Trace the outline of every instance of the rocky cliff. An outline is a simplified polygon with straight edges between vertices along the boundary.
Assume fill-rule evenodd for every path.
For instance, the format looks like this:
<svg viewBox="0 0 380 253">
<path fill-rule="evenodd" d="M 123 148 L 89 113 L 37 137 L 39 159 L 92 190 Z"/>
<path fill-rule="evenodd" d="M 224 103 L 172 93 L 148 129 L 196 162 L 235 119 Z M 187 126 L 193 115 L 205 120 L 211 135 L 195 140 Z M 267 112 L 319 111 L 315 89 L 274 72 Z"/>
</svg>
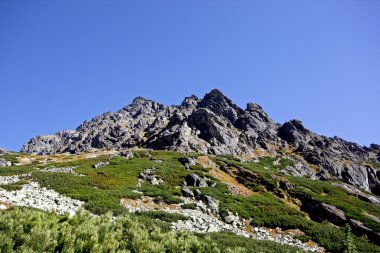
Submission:
<svg viewBox="0 0 380 253">
<path fill-rule="evenodd" d="M 114 113 L 108 112 L 85 122 L 73 131 L 64 130 L 52 135 L 34 137 L 21 148 L 23 152 L 40 154 L 71 153 L 78 153 L 90 151 L 97 149 L 116 149 L 121 150 L 133 147 L 174 150 L 182 152 L 198 152 L 212 154 L 229 154 L 245 156 L 264 152 L 276 155 L 280 154 L 292 158 L 296 165 L 287 167 L 284 172 L 301 176 L 307 176 L 324 180 L 338 179 L 363 189 L 380 195 L 380 171 L 375 168 L 380 162 L 380 146 L 373 144 L 369 147 L 363 147 L 337 137 L 331 138 L 318 135 L 305 128 L 299 120 L 292 120 L 281 125 L 272 120 L 259 105 L 250 103 L 245 110 L 240 108 L 218 90 L 215 89 L 205 95 L 203 99 L 193 96 L 185 98 L 181 105 L 173 106 L 168 106 L 140 97 L 135 98 L 131 104 Z"/>
</svg>

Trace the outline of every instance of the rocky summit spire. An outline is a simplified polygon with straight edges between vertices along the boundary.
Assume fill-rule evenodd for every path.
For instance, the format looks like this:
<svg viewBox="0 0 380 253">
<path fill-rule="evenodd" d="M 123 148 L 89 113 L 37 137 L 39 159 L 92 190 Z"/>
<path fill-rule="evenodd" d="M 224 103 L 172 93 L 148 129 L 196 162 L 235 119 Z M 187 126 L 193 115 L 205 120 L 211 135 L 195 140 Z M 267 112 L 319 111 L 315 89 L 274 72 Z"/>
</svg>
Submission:
<svg viewBox="0 0 380 253">
<path fill-rule="evenodd" d="M 151 100 L 145 98 L 140 96 L 136 97 L 135 97 L 132 102 L 132 104 L 143 104 L 147 102 L 150 102 Z"/>
<path fill-rule="evenodd" d="M 199 98 L 197 96 L 193 95 L 192 95 L 188 97 L 187 97 L 182 101 L 181 106 L 188 107 L 195 107 L 199 102 Z"/>
<path fill-rule="evenodd" d="M 206 108 L 210 110 L 216 114 L 222 116 L 226 118 L 231 122 L 234 123 L 237 119 L 243 115 L 244 111 L 235 104 L 228 98 L 219 90 L 218 89 L 214 89 L 207 93 L 198 105 L 199 108 Z"/>
</svg>

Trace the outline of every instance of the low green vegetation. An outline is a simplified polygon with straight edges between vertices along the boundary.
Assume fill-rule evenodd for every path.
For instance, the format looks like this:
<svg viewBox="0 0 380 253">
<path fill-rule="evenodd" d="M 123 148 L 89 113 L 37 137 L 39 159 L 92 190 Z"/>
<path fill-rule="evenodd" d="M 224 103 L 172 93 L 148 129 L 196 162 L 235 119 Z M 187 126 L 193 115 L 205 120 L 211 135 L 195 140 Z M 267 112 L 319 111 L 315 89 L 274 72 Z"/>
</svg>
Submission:
<svg viewBox="0 0 380 253">
<path fill-rule="evenodd" d="M 371 161 L 367 161 L 366 164 L 369 164 L 372 168 L 376 169 L 380 169 L 380 163 L 375 162 Z"/>
<path fill-rule="evenodd" d="M 162 211 L 146 211 L 144 212 L 140 212 L 134 213 L 138 216 L 140 216 L 147 217 L 153 219 L 157 219 L 161 221 L 170 222 L 175 222 L 179 220 L 185 220 L 189 219 L 187 217 L 180 214 L 174 213 L 169 213 Z"/>
<path fill-rule="evenodd" d="M 196 209 L 196 205 L 194 204 L 183 204 L 182 203 L 181 208 L 186 209 L 194 209 L 192 210 Z"/>
<path fill-rule="evenodd" d="M 276 242 L 257 240 L 253 239 L 235 235 L 235 234 L 227 232 L 220 233 L 211 233 L 200 235 L 198 235 L 202 238 L 210 238 L 219 248 L 223 249 L 227 249 L 236 247 L 242 251 L 239 252 L 254 253 L 298 253 L 305 252 L 300 249 L 295 247 L 293 247 L 288 245 L 275 243 Z"/>
<path fill-rule="evenodd" d="M 0 185 L 0 189 L 1 188 L 7 191 L 21 190 L 22 189 L 22 185 L 26 184 L 28 182 L 24 180 L 21 180 L 17 182 L 16 183 L 4 185 Z"/>
<path fill-rule="evenodd" d="M 25 174 L 30 173 L 36 170 L 36 165 L 28 164 L 29 165 L 25 165 L 15 166 L 15 165 L 4 167 L 0 167 L 0 176 L 7 176 Z"/>
<path fill-rule="evenodd" d="M 208 237 L 200 238 L 185 232 L 181 233 L 164 232 L 157 226 L 147 226 L 136 219 L 127 215 L 121 216 L 112 221 L 112 216 L 108 214 L 97 217 L 85 212 L 76 215 L 71 218 L 65 216 L 22 208 L 16 208 L 0 214 L 0 253 L 23 252 L 107 252 L 204 252 L 239 252 L 238 249 L 231 248 L 221 249 Z"/>
<path fill-rule="evenodd" d="M 137 157 L 129 160 L 121 157 L 114 157 L 109 160 L 110 165 L 96 169 L 91 166 L 95 163 L 107 160 L 109 157 L 101 157 L 64 163 L 50 165 L 50 166 L 61 167 L 76 166 L 75 172 L 86 176 L 80 176 L 70 173 L 49 173 L 38 171 L 34 172 L 32 176 L 36 180 L 43 186 L 55 189 L 60 193 L 86 202 L 85 207 L 88 210 L 96 214 L 103 214 L 111 210 L 115 214 L 121 214 L 127 210 L 120 205 L 120 199 L 125 198 L 138 198 L 139 194 L 134 193 L 133 190 L 137 189 L 142 192 L 147 196 L 153 197 L 156 201 L 163 201 L 169 204 L 178 203 L 180 202 L 177 196 L 181 195 L 180 186 L 184 179 L 190 172 L 185 170 L 178 161 L 181 154 L 174 152 L 151 151 L 151 156 L 164 162 L 156 163 L 151 157 L 144 155 L 146 153 L 137 153 Z M 165 182 L 159 185 L 154 185 L 147 183 L 142 183 L 140 187 L 137 187 L 139 173 L 152 167 L 156 168 L 157 175 Z"/>
<path fill-rule="evenodd" d="M 17 252 L 135 252 L 187 252 L 242 253 L 246 252 L 282 253 L 304 252 L 300 249 L 286 245 L 282 245 L 272 242 L 255 240 L 243 237 L 230 233 L 191 234 L 187 232 L 171 233 L 167 228 L 163 228 L 154 223 L 139 216 L 122 215 L 113 220 L 110 214 L 95 217 L 86 212 L 79 213 L 71 218 L 65 215 L 61 215 L 24 208 L 14 208 L 0 214 L 0 253 Z"/>
</svg>

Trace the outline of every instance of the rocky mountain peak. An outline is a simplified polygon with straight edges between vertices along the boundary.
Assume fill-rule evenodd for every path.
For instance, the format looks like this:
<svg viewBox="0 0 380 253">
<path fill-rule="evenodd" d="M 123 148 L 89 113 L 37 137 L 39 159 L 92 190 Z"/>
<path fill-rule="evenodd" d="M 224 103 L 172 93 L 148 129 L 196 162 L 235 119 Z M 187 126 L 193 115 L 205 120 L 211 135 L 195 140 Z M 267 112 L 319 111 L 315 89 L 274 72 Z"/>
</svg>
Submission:
<svg viewBox="0 0 380 253">
<path fill-rule="evenodd" d="M 200 101 L 198 97 L 194 95 L 190 95 L 192 96 L 187 97 L 182 101 L 181 106 L 188 107 L 196 107 L 199 102 Z"/>
<path fill-rule="evenodd" d="M 286 123 L 291 125 L 296 129 L 300 131 L 305 132 L 309 131 L 304 127 L 303 122 L 297 119 L 292 119 L 294 120 L 290 120 L 290 121 Z"/>
<path fill-rule="evenodd" d="M 298 120 L 293 120 L 286 122 L 282 125 L 275 123 L 267 114 L 260 105 L 252 103 L 247 104 L 246 110 L 242 110 L 219 90 L 215 89 L 205 95 L 201 100 L 193 95 L 184 99 L 180 106 L 165 106 L 157 102 L 140 97 L 135 98 L 131 104 L 116 112 L 105 113 L 85 122 L 73 131 L 61 131 L 51 135 L 34 137 L 22 147 L 23 152 L 42 154 L 51 154 L 68 152 L 73 153 L 87 152 L 96 149 L 116 149 L 121 150 L 134 147 L 175 150 L 182 152 L 194 152 L 214 154 L 228 154 L 248 156 L 264 151 L 275 156 L 281 150 L 285 148 L 294 152 L 295 168 L 288 168 L 285 172 L 297 175 L 307 175 L 315 178 L 332 179 L 339 179 L 368 191 L 380 193 L 380 173 L 373 168 L 369 167 L 367 161 L 380 162 L 380 154 L 379 145 L 374 144 L 369 147 L 363 147 L 339 138 L 330 138 L 316 134 L 309 130 Z"/>
<path fill-rule="evenodd" d="M 297 148 L 298 147 L 303 145 L 307 145 L 316 135 L 304 127 L 301 121 L 296 119 L 294 119 L 287 122 L 286 122 L 279 128 L 278 133 L 279 137 L 283 139 Z"/>
<path fill-rule="evenodd" d="M 205 100 L 209 99 L 218 100 L 227 99 L 227 97 L 218 89 L 212 89 L 211 91 L 205 94 L 204 99 Z"/>
<path fill-rule="evenodd" d="M 255 118 L 259 121 L 261 121 L 270 124 L 275 124 L 273 121 L 263 109 L 261 106 L 255 103 L 248 103 L 245 111 L 245 115 L 248 115 Z"/>
<path fill-rule="evenodd" d="M 255 103 L 247 103 L 247 106 L 246 111 L 251 111 L 249 112 L 258 111 L 263 111 L 263 110 L 261 106 Z"/>
<path fill-rule="evenodd" d="M 370 148 L 374 150 L 376 150 L 380 152 L 380 145 L 376 144 L 372 144 L 374 143 L 370 144 Z"/>
<path fill-rule="evenodd" d="M 135 97 L 132 102 L 133 105 L 139 105 L 149 103 L 155 102 L 155 101 L 139 96 L 137 97 Z"/>
<path fill-rule="evenodd" d="M 162 110 L 166 107 L 165 106 L 155 101 L 148 99 L 147 99 L 140 96 L 133 99 L 132 104 L 129 105 L 118 111 L 119 113 L 126 112 L 140 115 L 149 112 L 149 113 L 153 113 L 156 111 Z"/>
<path fill-rule="evenodd" d="M 228 98 L 219 90 L 218 89 L 214 89 L 207 93 L 197 106 L 200 108 L 206 108 L 210 110 L 216 114 L 222 116 L 226 118 L 231 122 L 233 123 L 240 117 L 244 114 L 244 111 L 240 108 Z"/>
<path fill-rule="evenodd" d="M 4 154 L 8 152 L 7 149 L 0 147 L 0 154 Z"/>
</svg>

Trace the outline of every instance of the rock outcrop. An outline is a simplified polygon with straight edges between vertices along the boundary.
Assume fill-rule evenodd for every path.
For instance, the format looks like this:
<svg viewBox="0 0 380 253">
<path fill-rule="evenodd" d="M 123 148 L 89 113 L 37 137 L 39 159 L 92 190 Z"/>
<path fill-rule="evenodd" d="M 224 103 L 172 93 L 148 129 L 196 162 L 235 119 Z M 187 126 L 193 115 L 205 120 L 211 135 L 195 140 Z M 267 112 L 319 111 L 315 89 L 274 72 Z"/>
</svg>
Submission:
<svg viewBox="0 0 380 253">
<path fill-rule="evenodd" d="M 364 192 L 350 185 L 339 182 L 337 183 L 333 183 L 333 185 L 341 188 L 345 190 L 346 190 L 347 193 L 356 197 L 362 200 L 378 206 L 380 206 L 380 198 L 370 194 Z"/>
<path fill-rule="evenodd" d="M 0 158 L 0 167 L 2 167 L 11 166 L 11 162 L 8 161 L 2 158 Z"/>
<path fill-rule="evenodd" d="M 321 222 L 324 220 L 330 221 L 332 223 L 340 226 L 344 225 L 347 221 L 347 219 L 344 212 L 336 207 L 325 203 L 314 200 L 314 199 L 307 196 L 305 196 L 300 200 L 302 201 L 302 205 L 301 209 L 309 214 L 312 219 Z"/>
<path fill-rule="evenodd" d="M 369 147 L 363 147 L 336 137 L 330 138 L 316 134 L 305 128 L 299 120 L 292 120 L 281 125 L 274 122 L 258 104 L 249 103 L 244 111 L 240 108 L 218 90 L 214 89 L 201 99 L 193 95 L 184 99 L 180 106 L 168 106 L 140 97 L 135 98 L 131 104 L 114 113 L 108 112 L 85 122 L 73 131 L 64 130 L 52 135 L 34 137 L 22 147 L 22 151 L 35 154 L 76 153 L 86 152 L 99 149 L 116 149 L 122 152 L 127 149 L 136 146 L 145 148 L 175 150 L 181 152 L 194 152 L 214 154 L 252 155 L 254 150 L 264 151 L 274 154 L 282 150 L 288 150 L 302 159 L 295 158 L 295 165 L 286 168 L 283 172 L 301 176 L 306 176 L 322 180 L 338 179 L 365 190 L 380 195 L 380 172 L 364 162 L 370 161 L 380 164 L 380 145 L 373 144 Z"/>
<path fill-rule="evenodd" d="M 199 175 L 195 174 L 190 174 L 186 177 L 185 181 L 187 186 L 200 187 L 207 187 L 208 185 L 205 179 L 200 177 Z"/>
<path fill-rule="evenodd" d="M 109 165 L 110 164 L 107 160 L 106 162 L 100 162 L 93 164 L 93 168 L 98 169 L 96 168 L 101 168 Z"/>
<path fill-rule="evenodd" d="M 0 155 L 5 154 L 8 152 L 7 149 L 0 147 Z"/>
<path fill-rule="evenodd" d="M 339 179 L 350 184 L 380 195 L 380 180 L 380 173 L 372 167 L 363 165 L 363 163 L 372 157 L 378 157 L 379 155 L 377 148 L 378 145 L 373 145 L 369 148 L 360 146 L 355 143 L 349 142 L 337 137 L 329 138 L 318 135 L 305 128 L 299 120 L 292 120 L 282 125 L 278 130 L 278 134 L 282 139 L 286 141 L 289 146 L 293 148 L 295 153 L 301 156 L 310 164 L 317 166 L 319 170 L 317 177 L 323 179 Z"/>
<path fill-rule="evenodd" d="M 140 181 L 141 180 L 146 181 L 154 185 L 158 185 L 164 182 L 159 178 L 157 174 L 156 176 L 156 169 L 153 167 L 149 169 L 145 169 L 144 171 L 140 173 L 138 177 Z"/>
</svg>

